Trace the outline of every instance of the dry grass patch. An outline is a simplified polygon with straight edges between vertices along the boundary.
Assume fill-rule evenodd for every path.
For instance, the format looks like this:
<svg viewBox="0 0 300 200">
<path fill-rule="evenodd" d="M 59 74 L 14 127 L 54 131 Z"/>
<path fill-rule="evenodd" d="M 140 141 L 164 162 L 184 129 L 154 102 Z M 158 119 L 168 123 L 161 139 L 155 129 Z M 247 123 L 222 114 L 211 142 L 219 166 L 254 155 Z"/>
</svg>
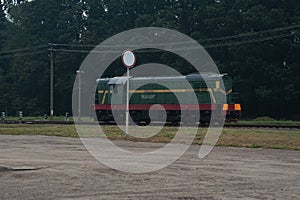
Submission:
<svg viewBox="0 0 300 200">
<path fill-rule="evenodd" d="M 300 131 L 296 130 L 289 131 L 285 130 L 276 130 L 254 129 L 224 129 L 218 141 L 217 146 L 224 146 L 246 147 L 255 148 L 268 148 L 283 149 L 300 150 Z M 11 135 L 42 135 L 51 136 L 74 137 L 78 137 L 75 126 L 73 125 L 0 125 L 0 134 Z M 157 134 L 148 138 L 142 138 L 130 136 L 128 139 L 132 141 L 149 142 L 159 142 L 168 143 L 174 138 L 178 130 L 176 127 L 165 127 Z M 118 126 L 101 126 L 107 138 L 114 140 L 123 140 L 126 138 L 124 133 Z M 202 144 L 204 138 L 208 129 L 204 128 L 200 128 L 192 144 Z M 87 126 L 87 137 L 102 137 L 96 132 L 92 133 L 95 129 Z"/>
<path fill-rule="evenodd" d="M 249 147 L 256 148 L 260 147 L 265 148 L 274 148 L 287 149 L 300 150 L 300 131 L 296 131 L 274 130 L 252 129 L 224 129 L 220 138 L 217 145 L 222 146 L 228 146 Z"/>
</svg>

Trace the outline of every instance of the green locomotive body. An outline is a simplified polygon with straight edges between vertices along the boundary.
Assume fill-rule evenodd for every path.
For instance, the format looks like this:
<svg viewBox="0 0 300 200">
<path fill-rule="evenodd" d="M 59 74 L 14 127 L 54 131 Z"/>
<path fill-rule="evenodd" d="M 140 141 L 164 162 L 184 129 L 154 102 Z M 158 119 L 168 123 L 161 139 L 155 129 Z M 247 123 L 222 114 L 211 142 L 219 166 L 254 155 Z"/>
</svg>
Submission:
<svg viewBox="0 0 300 200">
<path fill-rule="evenodd" d="M 203 124 L 210 122 L 211 114 L 212 110 L 217 110 L 219 115 L 225 115 L 229 118 L 238 118 L 240 114 L 240 106 L 234 102 L 232 98 L 232 78 L 226 74 L 202 73 L 204 74 L 191 74 L 186 76 L 166 77 L 138 77 L 130 78 L 129 84 L 130 86 L 130 95 L 129 108 L 131 118 L 137 123 L 142 121 L 150 123 L 149 109 L 158 109 L 156 116 L 151 116 L 153 120 L 160 121 L 161 112 L 167 112 L 167 122 L 177 123 L 181 121 L 188 121 L 188 119 L 181 119 L 181 113 L 184 109 L 186 113 L 190 113 L 189 117 L 193 117 L 194 113 L 200 111 L 200 117 L 199 122 Z M 96 80 L 98 84 L 95 105 L 94 107 L 99 121 L 114 121 L 112 110 L 116 110 L 119 118 L 125 117 L 126 87 L 127 77 L 115 77 L 113 78 L 104 78 Z M 197 97 L 197 102 L 192 100 L 193 95 Z M 151 107 L 157 104 L 162 105 L 159 107 Z M 188 88 L 186 83 L 190 83 Z"/>
</svg>

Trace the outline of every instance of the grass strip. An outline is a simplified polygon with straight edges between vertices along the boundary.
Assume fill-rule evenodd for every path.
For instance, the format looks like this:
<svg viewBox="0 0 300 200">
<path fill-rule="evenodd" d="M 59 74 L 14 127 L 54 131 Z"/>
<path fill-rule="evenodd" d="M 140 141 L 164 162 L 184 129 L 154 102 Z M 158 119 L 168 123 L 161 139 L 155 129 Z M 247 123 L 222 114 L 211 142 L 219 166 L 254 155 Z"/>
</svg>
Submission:
<svg viewBox="0 0 300 200">
<path fill-rule="evenodd" d="M 223 129 L 222 133 L 218 141 L 217 146 L 245 147 L 250 148 L 266 148 L 279 149 L 300 150 L 300 130 L 277 130 L 255 129 L 237 129 L 227 128 Z M 44 125 L 16 124 L 10 125 L 0 124 L 0 134 L 5 135 L 42 135 L 49 136 L 72 137 L 79 137 L 77 133 L 74 125 Z M 141 138 L 130 136 L 128 140 L 142 142 L 163 142 L 168 143 L 173 139 L 179 129 L 175 127 L 165 127 L 157 134 L 148 138 Z M 101 126 L 105 134 L 109 139 L 116 140 L 124 140 L 125 138 L 124 132 L 116 126 Z M 207 131 L 207 128 L 200 128 L 192 144 L 202 144 Z"/>
</svg>

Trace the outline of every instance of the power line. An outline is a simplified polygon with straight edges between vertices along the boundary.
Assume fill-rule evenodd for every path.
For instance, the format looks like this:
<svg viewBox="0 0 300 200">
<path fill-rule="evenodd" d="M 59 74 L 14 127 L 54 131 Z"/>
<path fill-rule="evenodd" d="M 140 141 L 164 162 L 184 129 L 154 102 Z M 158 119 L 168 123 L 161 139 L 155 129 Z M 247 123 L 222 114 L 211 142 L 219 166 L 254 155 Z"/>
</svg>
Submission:
<svg viewBox="0 0 300 200">
<path fill-rule="evenodd" d="M 0 59 L 4 59 L 14 57 L 18 57 L 27 56 L 40 54 L 48 52 L 44 50 L 44 51 L 33 52 L 23 53 L 8 55 L 6 55 L 0 56 Z"/>
<path fill-rule="evenodd" d="M 63 44 L 51 43 L 48 45 L 56 46 L 71 47 L 95 47 L 98 45 L 77 45 L 67 44 Z"/>
<path fill-rule="evenodd" d="M 264 37 L 239 41 L 231 42 L 227 42 L 216 44 L 207 45 L 203 45 L 204 48 L 213 48 L 231 46 L 236 46 L 244 44 L 248 44 L 252 43 L 261 42 L 272 40 L 285 38 L 289 37 L 293 37 L 292 36 L 291 34 L 280 34 L 282 35 L 277 35 Z M 117 51 L 95 50 L 90 51 L 86 50 L 66 49 L 53 49 L 54 51 L 61 52 L 80 53 L 121 53 L 121 50 Z M 134 52 L 139 53 L 148 53 L 161 52 L 164 50 L 156 49 L 145 49 L 141 50 L 137 50 Z M 169 49 L 174 51 L 179 50 L 188 50 L 195 49 L 198 47 L 185 47 L 181 48 L 175 48 Z"/>
<path fill-rule="evenodd" d="M 283 27 L 256 32 L 249 32 L 231 36 L 220 37 L 207 39 L 197 40 L 197 42 L 202 43 L 207 42 L 220 41 L 240 38 L 242 39 L 248 37 L 255 36 L 259 36 L 263 34 L 270 33 L 275 33 L 281 31 L 292 30 L 290 29 L 300 28 L 300 24 L 296 24 L 298 25 L 294 25 Z M 203 47 L 208 48 L 213 48 L 229 46 L 235 46 L 239 45 L 252 43 L 265 41 L 283 38 L 290 37 L 292 36 L 290 32 L 289 34 L 284 34 L 269 36 L 260 37 L 258 38 L 246 39 L 238 41 L 232 41 L 220 43 L 203 45 Z M 6 54 L 10 53 L 15 55 L 0 55 L 0 59 L 6 58 L 23 56 L 39 54 L 43 52 L 27 53 L 20 53 L 24 51 L 29 51 L 36 50 L 48 47 L 47 45 L 39 45 L 20 49 L 0 51 L 0 54 Z M 120 51 L 108 50 L 110 51 L 104 50 L 94 50 L 96 51 L 69 49 L 56 48 L 52 50 L 58 52 L 81 53 L 120 53 Z M 93 48 L 98 45 L 83 45 L 61 44 L 51 43 L 48 45 L 55 47 L 89 47 Z M 165 43 L 155 44 L 151 45 L 155 48 L 162 45 L 175 45 L 196 43 L 193 41 L 182 41 L 184 42 Z M 161 52 L 161 50 L 151 50 L 147 50 L 137 50 L 137 52 Z M 193 47 L 187 47 L 189 48 L 184 47 L 180 48 L 178 46 L 177 50 L 184 49 L 193 49 Z M 118 45 L 102 46 L 100 47 L 118 47 Z M 142 45 L 128 45 L 128 47 L 139 47 Z M 148 44 L 149 48 L 152 46 Z"/>
<path fill-rule="evenodd" d="M 282 35 L 277 35 L 252 39 L 244 40 L 242 41 L 228 42 L 216 44 L 207 45 L 203 45 L 203 47 L 207 49 L 209 48 L 213 48 L 231 46 L 236 46 L 244 44 L 249 44 L 258 42 L 262 42 L 272 40 L 285 38 L 289 37 L 293 37 L 292 36 L 291 34 L 280 34 Z M 72 49 L 53 49 L 53 51 L 57 52 L 78 53 L 121 53 L 121 51 L 105 51 L 107 50 L 99 51 L 78 50 Z M 41 51 L 34 52 L 30 52 L 20 53 L 20 52 L 13 54 L 0 56 L 0 59 L 4 59 L 14 57 L 18 57 L 36 55 L 41 54 L 47 52 L 44 50 L 39 50 Z M 143 49 L 141 50 L 136 50 L 137 53 L 150 53 L 161 52 L 164 50 L 156 49 Z M 182 48 L 176 48 L 170 49 L 175 51 L 182 50 L 191 50 L 196 48 L 194 47 L 186 47 Z M 14 52 L 21 51 L 21 49 L 19 49 L 14 51 Z M 46 45 L 39 45 L 40 48 Z M 31 48 L 26 48 L 27 51 Z"/>
<path fill-rule="evenodd" d="M 48 46 L 46 45 L 39 45 L 30 47 L 19 49 L 10 50 L 0 51 L 0 54 L 15 53 L 25 51 L 35 50 L 38 49 L 45 48 Z"/>
<path fill-rule="evenodd" d="M 217 38 L 206 39 L 198 40 L 198 42 L 209 41 L 215 41 L 229 39 L 234 39 L 239 38 L 252 36 L 256 36 L 262 34 L 275 32 L 287 30 L 298 28 L 300 28 L 300 24 L 295 25 L 289 26 L 278 28 L 272 29 L 256 32 L 252 32 L 242 33 L 237 35 L 221 37 Z"/>
<path fill-rule="evenodd" d="M 257 36 L 268 33 L 275 33 L 281 31 L 285 31 L 297 28 L 300 28 L 300 24 L 296 24 L 298 25 L 294 25 L 283 27 L 272 29 L 265 30 L 256 32 L 250 32 L 242 33 L 237 35 L 220 37 L 213 38 L 207 39 L 202 39 L 196 41 L 200 43 L 205 42 L 209 42 L 227 40 L 232 39 L 243 38 L 253 36 Z M 82 45 L 62 44 L 56 44 L 54 43 L 50 45 L 61 47 L 89 47 L 93 48 L 99 45 Z M 196 42 L 192 41 L 182 41 L 184 42 L 165 43 L 153 44 L 153 46 L 176 45 L 183 44 L 192 44 Z M 118 45 L 101 45 L 102 48 L 107 48 L 118 47 Z M 126 45 L 129 47 L 139 47 L 142 45 Z M 151 45 L 150 43 L 150 45 L 148 44 L 150 47 Z"/>
<path fill-rule="evenodd" d="M 252 43 L 261 42 L 272 40 L 285 38 L 289 37 L 293 37 L 292 36 L 291 34 L 280 34 L 282 35 L 277 35 L 266 37 L 259 38 L 255 39 L 250 39 L 242 41 L 231 42 L 220 44 L 204 45 L 205 48 L 214 48 L 219 47 L 232 46 L 236 46 L 244 44 L 248 44 Z"/>
</svg>

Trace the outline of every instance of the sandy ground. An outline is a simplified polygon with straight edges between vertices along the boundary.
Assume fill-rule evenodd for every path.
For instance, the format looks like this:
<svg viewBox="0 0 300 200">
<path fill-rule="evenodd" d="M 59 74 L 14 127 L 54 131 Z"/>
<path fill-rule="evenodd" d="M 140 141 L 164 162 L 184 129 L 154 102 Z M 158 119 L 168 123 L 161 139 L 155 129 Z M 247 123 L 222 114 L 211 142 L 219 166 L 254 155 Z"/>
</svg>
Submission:
<svg viewBox="0 0 300 200">
<path fill-rule="evenodd" d="M 79 139 L 57 137 L 35 136 L 12 136 L 0 135 L 0 199 L 241 199 L 300 199 L 300 155 L 299 151 L 261 149 L 230 148 L 216 147 L 210 155 L 202 160 L 197 157 L 199 146 L 193 146 L 177 161 L 168 167 L 158 171 L 144 174 L 132 174 L 116 171 L 101 164 L 92 157 L 85 149 Z M 141 144 L 123 141 L 116 141 L 119 146 L 129 146 L 133 148 Z M 161 144 L 142 143 L 143 146 L 150 149 L 158 146 Z"/>
</svg>

